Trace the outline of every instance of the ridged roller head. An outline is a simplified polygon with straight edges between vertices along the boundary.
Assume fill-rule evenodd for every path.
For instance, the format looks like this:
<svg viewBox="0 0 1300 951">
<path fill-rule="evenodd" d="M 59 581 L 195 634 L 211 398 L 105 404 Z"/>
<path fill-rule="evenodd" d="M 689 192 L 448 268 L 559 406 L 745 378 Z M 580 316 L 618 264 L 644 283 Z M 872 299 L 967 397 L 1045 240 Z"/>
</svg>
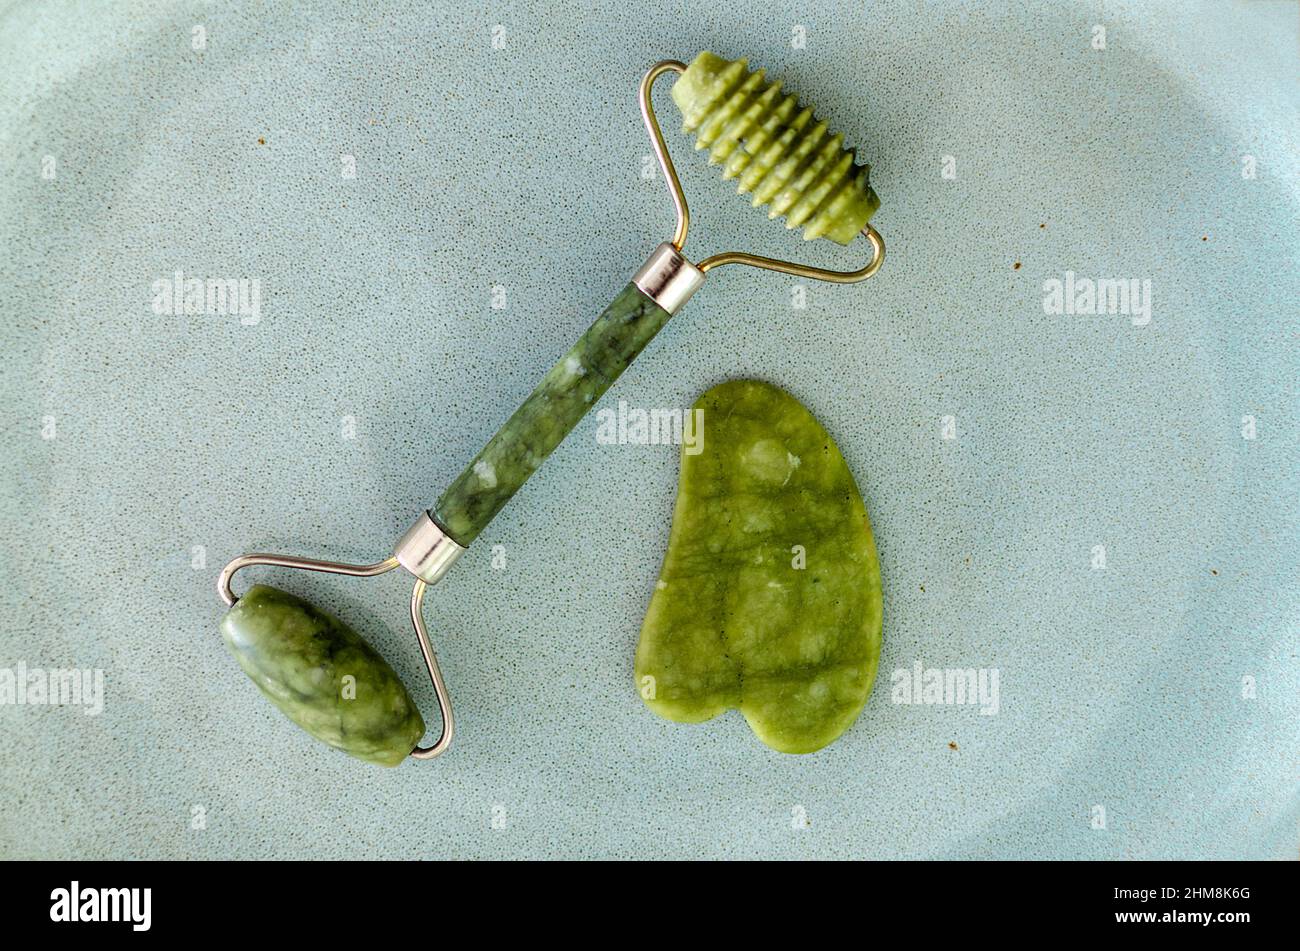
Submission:
<svg viewBox="0 0 1300 951">
<path fill-rule="evenodd" d="M 854 151 L 843 147 L 843 134 L 830 132 L 826 122 L 817 120 L 810 107 L 801 107 L 795 94 L 782 94 L 780 81 L 766 81 L 763 70 L 749 71 L 746 60 L 728 61 L 706 51 L 699 54 L 674 84 L 670 94 L 684 117 L 684 131 L 696 135 L 696 149 L 709 148 L 709 163 L 722 165 L 725 179 L 739 178 L 737 193 L 751 194 L 754 207 L 770 203 L 769 218 L 785 215 L 787 228 L 802 227 L 806 241 L 826 237 L 845 245 L 854 240 L 881 203 L 869 184 L 869 166 L 856 164 Z"/>
</svg>

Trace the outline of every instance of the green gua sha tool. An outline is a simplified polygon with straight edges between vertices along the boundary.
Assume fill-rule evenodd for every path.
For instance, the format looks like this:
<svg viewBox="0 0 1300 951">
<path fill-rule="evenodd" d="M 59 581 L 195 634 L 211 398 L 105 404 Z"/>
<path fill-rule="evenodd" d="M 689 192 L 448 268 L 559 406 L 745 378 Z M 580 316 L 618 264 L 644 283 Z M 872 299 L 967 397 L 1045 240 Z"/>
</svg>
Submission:
<svg viewBox="0 0 1300 951">
<path fill-rule="evenodd" d="M 698 723 L 738 707 L 762 742 L 783 753 L 809 753 L 826 746 L 850 726 L 865 705 L 875 679 L 881 644 L 882 599 L 879 567 L 867 514 L 853 476 L 830 435 L 796 399 L 773 385 L 739 379 L 711 388 L 696 403 L 708 435 L 696 453 L 683 446 L 679 487 L 667 553 L 644 622 L 636 655 L 635 679 L 643 699 L 654 712 L 676 722 Z"/>
<path fill-rule="evenodd" d="M 394 766 L 407 756 L 431 760 L 449 748 L 454 732 L 452 706 L 421 615 L 424 595 L 478 535 L 686 300 L 702 285 L 709 270 L 726 264 L 743 264 L 812 279 L 851 284 L 872 277 L 884 261 L 884 242 L 868 221 L 880 203 L 868 183 L 868 172 L 812 112 L 741 61 L 729 62 L 704 51 L 689 67 L 675 60 L 658 63 L 641 79 L 640 109 L 677 213 L 672 240 L 661 243 L 628 284 L 428 511 L 399 539 L 391 557 L 361 565 L 262 553 L 242 555 L 225 566 L 216 585 L 229 610 L 220 624 L 225 643 L 254 682 L 288 717 L 316 738 L 367 761 Z M 680 74 L 671 93 L 699 147 L 758 204 L 770 204 L 770 217 L 785 215 L 789 227 L 803 227 L 807 239 L 826 237 L 845 245 L 860 233 L 871 247 L 868 262 L 856 271 L 835 271 L 739 252 L 715 254 L 694 265 L 682 254 L 689 222 L 687 203 L 650 101 L 653 82 L 666 73 Z M 441 713 L 442 733 L 431 746 L 418 746 L 424 725 L 407 692 L 383 658 L 343 622 L 282 591 L 259 584 L 238 598 L 231 587 L 235 572 L 258 564 L 365 577 L 402 567 L 414 576 L 409 612 Z"/>
</svg>

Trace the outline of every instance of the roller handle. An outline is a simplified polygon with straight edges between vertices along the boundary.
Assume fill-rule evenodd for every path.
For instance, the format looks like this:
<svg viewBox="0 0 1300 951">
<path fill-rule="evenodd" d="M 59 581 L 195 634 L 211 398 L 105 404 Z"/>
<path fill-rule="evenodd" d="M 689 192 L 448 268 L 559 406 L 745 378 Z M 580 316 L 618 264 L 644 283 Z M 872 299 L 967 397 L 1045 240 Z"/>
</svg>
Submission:
<svg viewBox="0 0 1300 951">
<path fill-rule="evenodd" d="M 556 362 L 529 396 L 442 495 L 430 513 L 446 533 L 460 545 L 467 548 L 666 323 L 671 314 L 649 297 L 634 283 L 629 283 L 566 354 Z"/>
</svg>

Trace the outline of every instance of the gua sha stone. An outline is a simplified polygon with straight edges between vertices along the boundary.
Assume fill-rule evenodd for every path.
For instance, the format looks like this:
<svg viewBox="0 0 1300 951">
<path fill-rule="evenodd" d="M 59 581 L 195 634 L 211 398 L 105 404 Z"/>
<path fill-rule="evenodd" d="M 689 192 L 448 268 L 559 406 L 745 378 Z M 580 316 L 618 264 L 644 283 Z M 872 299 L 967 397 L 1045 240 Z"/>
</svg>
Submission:
<svg viewBox="0 0 1300 951">
<path fill-rule="evenodd" d="M 737 707 L 761 741 L 782 753 L 808 753 L 824 747 L 852 725 L 870 694 L 878 666 L 882 618 L 879 566 L 867 513 L 852 475 L 830 435 L 794 397 L 773 385 L 741 379 L 705 391 L 694 407 L 703 410 L 703 448 L 695 455 L 683 450 L 679 486 L 667 552 L 642 628 L 635 663 L 636 682 L 643 699 L 653 712 L 676 722 L 698 723 Z"/>
<path fill-rule="evenodd" d="M 246 673 L 268 699 L 309 734 L 359 759 L 386 766 L 396 766 L 410 754 L 425 732 L 425 722 L 400 679 L 384 658 L 353 630 L 337 618 L 284 591 L 261 584 L 252 586 L 225 615 L 220 626 L 226 645 Z"/>
</svg>

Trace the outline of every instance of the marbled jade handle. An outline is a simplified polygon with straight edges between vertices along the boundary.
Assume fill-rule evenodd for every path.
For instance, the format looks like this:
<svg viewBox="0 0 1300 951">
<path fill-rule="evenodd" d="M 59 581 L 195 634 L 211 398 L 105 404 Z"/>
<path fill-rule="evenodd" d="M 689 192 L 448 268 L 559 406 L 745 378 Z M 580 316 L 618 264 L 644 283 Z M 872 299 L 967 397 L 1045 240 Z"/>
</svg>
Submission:
<svg viewBox="0 0 1300 951">
<path fill-rule="evenodd" d="M 538 386 L 443 494 L 430 514 L 459 545 L 467 547 L 480 533 L 664 325 L 671 314 L 645 295 L 635 284 L 630 282 L 575 344 L 548 372 Z"/>
</svg>

